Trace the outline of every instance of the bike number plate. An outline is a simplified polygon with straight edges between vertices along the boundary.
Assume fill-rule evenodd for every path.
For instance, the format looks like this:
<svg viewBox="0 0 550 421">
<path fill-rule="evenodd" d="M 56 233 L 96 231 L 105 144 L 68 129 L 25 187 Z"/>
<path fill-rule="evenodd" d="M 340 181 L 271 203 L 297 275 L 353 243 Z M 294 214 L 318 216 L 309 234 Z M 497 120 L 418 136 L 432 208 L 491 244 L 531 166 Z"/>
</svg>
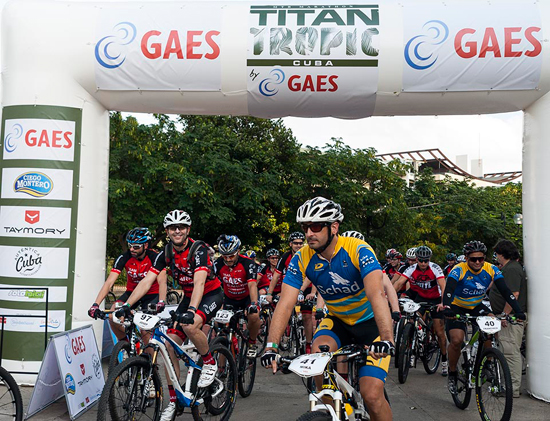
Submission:
<svg viewBox="0 0 550 421">
<path fill-rule="evenodd" d="M 411 313 L 413 313 L 420 309 L 421 306 L 413 301 L 409 299 L 405 300 L 399 300 L 402 305 L 404 312 Z"/>
<path fill-rule="evenodd" d="M 226 324 L 230 321 L 234 314 L 234 312 L 230 310 L 219 310 L 214 318 L 214 321 L 219 323 Z"/>
<path fill-rule="evenodd" d="M 158 316 L 141 313 L 136 313 L 134 316 L 134 321 L 135 325 L 144 330 L 153 330 L 160 319 Z"/>
<path fill-rule="evenodd" d="M 489 334 L 493 334 L 501 330 L 501 321 L 497 318 L 490 316 L 480 316 L 476 318 L 476 320 L 479 327 L 482 331 Z"/>
<path fill-rule="evenodd" d="M 293 360 L 288 369 L 301 377 L 308 377 L 320 375 L 324 372 L 326 366 L 331 358 L 331 353 L 318 353 L 314 354 L 308 354 L 300 356 Z"/>
</svg>

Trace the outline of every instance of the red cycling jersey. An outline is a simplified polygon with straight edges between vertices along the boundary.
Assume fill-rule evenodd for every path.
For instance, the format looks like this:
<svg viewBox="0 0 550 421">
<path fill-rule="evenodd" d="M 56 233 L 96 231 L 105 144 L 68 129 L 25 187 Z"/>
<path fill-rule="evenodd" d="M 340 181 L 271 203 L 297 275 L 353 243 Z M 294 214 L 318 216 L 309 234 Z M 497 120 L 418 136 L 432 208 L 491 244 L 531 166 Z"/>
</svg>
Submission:
<svg viewBox="0 0 550 421">
<path fill-rule="evenodd" d="M 226 265 L 222 257 L 220 257 L 215 261 L 214 265 L 216 273 L 222 281 L 225 295 L 229 298 L 235 300 L 241 300 L 247 298 L 249 294 L 248 282 L 256 282 L 256 265 L 254 261 L 239 254 L 237 261 L 234 266 L 230 267 Z"/>
<path fill-rule="evenodd" d="M 274 293 L 281 293 L 282 283 L 284 278 L 288 267 L 293 256 L 292 252 L 288 251 L 283 254 L 280 259 L 275 270 L 280 276 L 273 292 Z"/>
<path fill-rule="evenodd" d="M 409 282 L 411 290 L 415 292 L 421 297 L 427 299 L 441 298 L 441 292 L 438 285 L 437 280 L 444 279 L 444 275 L 440 266 L 430 261 L 426 271 L 422 271 L 418 268 L 418 264 L 414 264 L 404 271 L 403 275 Z"/>
<path fill-rule="evenodd" d="M 154 263 L 159 254 L 159 253 L 148 248 L 145 252 L 145 256 L 140 260 L 131 256 L 130 250 L 128 251 L 118 257 L 115 262 L 111 271 L 112 272 L 119 274 L 126 268 L 127 278 L 126 291 L 133 291 L 137 286 L 141 280 L 145 277 L 149 270 L 157 274 L 162 270 L 162 268 L 158 269 L 154 268 Z M 155 280 L 146 294 L 158 294 L 159 290 L 158 282 Z"/>
<path fill-rule="evenodd" d="M 258 284 L 258 290 L 263 288 L 268 289 L 275 271 L 271 271 L 271 266 L 268 264 L 263 268 L 261 272 L 260 271 L 261 276 L 260 280 Z"/>
</svg>

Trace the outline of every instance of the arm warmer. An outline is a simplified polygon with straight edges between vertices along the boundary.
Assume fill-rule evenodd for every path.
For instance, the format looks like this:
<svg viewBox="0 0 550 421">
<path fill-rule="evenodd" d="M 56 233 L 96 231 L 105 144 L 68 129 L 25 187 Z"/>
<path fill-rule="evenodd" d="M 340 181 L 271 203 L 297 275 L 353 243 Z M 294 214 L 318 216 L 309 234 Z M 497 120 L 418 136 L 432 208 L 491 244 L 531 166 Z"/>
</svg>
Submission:
<svg viewBox="0 0 550 421">
<path fill-rule="evenodd" d="M 446 306 L 450 306 L 453 298 L 454 292 L 458 283 L 458 281 L 452 277 L 448 277 L 446 283 L 445 292 L 444 290 L 442 303 Z"/>
<path fill-rule="evenodd" d="M 518 302 L 513 294 L 505 282 L 504 278 L 501 278 L 494 281 L 495 286 L 496 286 L 501 294 L 512 308 L 515 314 L 523 313 L 519 306 Z"/>
</svg>

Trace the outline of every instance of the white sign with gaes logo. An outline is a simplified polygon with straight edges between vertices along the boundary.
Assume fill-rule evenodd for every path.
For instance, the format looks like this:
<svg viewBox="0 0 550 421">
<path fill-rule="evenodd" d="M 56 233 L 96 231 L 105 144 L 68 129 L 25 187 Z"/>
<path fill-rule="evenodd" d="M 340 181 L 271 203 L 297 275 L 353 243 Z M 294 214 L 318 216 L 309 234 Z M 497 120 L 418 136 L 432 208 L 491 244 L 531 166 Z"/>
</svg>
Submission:
<svg viewBox="0 0 550 421">
<path fill-rule="evenodd" d="M 6 199 L 32 199 L 65 200 L 69 201 L 72 200 L 73 170 L 65 170 L 41 168 L 3 168 L 2 173 L 2 179 L 1 198 Z"/>
<path fill-rule="evenodd" d="M 27 412 L 26 419 L 35 414 L 63 395 L 65 395 L 71 419 L 75 418 L 94 404 L 100 398 L 105 382 L 94 332 L 92 326 L 87 326 L 52 336 L 49 342 Z"/>
<path fill-rule="evenodd" d="M 48 238 L 70 239 L 71 208 L 47 207 L 25 206 L 0 206 L 0 236 L 7 237 Z"/>
<path fill-rule="evenodd" d="M 13 119 L 5 121 L 4 151 L 3 160 L 18 159 L 29 159 L 63 161 L 74 161 L 75 122 L 71 121 L 42 119 Z"/>
<path fill-rule="evenodd" d="M 69 248 L 34 247 L 32 246 L 8 246 L 0 245 L 0 276 L 4 277 L 27 278 L 66 279 L 68 275 L 69 253 Z"/>
</svg>

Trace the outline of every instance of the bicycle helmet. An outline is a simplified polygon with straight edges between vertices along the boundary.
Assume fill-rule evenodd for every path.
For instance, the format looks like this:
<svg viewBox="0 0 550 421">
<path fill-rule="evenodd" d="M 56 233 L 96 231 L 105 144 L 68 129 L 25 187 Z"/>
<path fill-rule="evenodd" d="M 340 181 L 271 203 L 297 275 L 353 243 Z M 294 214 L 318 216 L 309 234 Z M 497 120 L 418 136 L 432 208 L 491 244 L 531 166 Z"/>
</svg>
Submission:
<svg viewBox="0 0 550 421">
<path fill-rule="evenodd" d="M 457 263 L 461 263 L 466 262 L 466 258 L 465 255 L 459 255 L 457 258 Z"/>
<path fill-rule="evenodd" d="M 445 258 L 448 261 L 457 260 L 457 255 L 454 253 L 448 253 Z"/>
<path fill-rule="evenodd" d="M 305 236 L 304 233 L 297 231 L 296 232 L 292 232 L 289 236 L 289 242 L 292 242 L 296 240 L 305 240 Z"/>
<path fill-rule="evenodd" d="M 255 259 L 256 257 L 256 252 L 252 250 L 250 250 L 245 253 L 247 257 L 251 259 Z"/>
<path fill-rule="evenodd" d="M 143 244 L 149 242 L 152 238 L 150 231 L 145 227 L 136 227 L 128 232 L 126 239 L 127 243 L 132 244 Z"/>
<path fill-rule="evenodd" d="M 391 249 L 387 249 L 386 254 L 386 259 L 389 259 L 391 255 L 392 255 L 398 252 L 397 251 L 397 250 L 393 248 L 389 248 Z"/>
<path fill-rule="evenodd" d="M 347 231 L 342 234 L 343 237 L 350 237 L 357 238 L 361 240 L 365 241 L 364 235 L 360 233 L 360 232 L 352 230 L 348 231 Z"/>
<path fill-rule="evenodd" d="M 425 246 L 419 246 L 416 250 L 416 257 L 420 259 L 427 259 L 431 258 L 432 254 L 432 250 L 429 247 Z"/>
<path fill-rule="evenodd" d="M 308 200 L 298 209 L 296 219 L 297 223 L 314 222 L 324 222 L 328 223 L 337 222 L 343 222 L 344 216 L 341 211 L 341 206 L 333 201 L 320 196 L 315 198 Z"/>
<path fill-rule="evenodd" d="M 277 258 L 280 254 L 278 250 L 273 248 L 271 249 L 269 249 L 266 253 L 266 258 L 271 258 L 269 257 L 277 256 Z"/>
<path fill-rule="evenodd" d="M 409 248 L 406 253 L 406 258 L 409 259 L 415 259 L 416 257 L 416 247 L 412 247 L 414 248 Z"/>
<path fill-rule="evenodd" d="M 182 224 L 190 226 L 191 224 L 191 219 L 190 215 L 186 212 L 181 210 L 173 210 L 165 216 L 163 224 L 165 228 L 171 225 L 175 225 Z"/>
<path fill-rule="evenodd" d="M 463 253 L 466 257 L 467 256 L 472 253 L 477 252 L 481 252 L 486 255 L 487 249 L 487 248 L 484 243 L 476 240 L 469 242 L 464 245 L 463 249 Z"/>
<path fill-rule="evenodd" d="M 399 252 L 395 252 L 397 253 L 392 254 L 391 258 L 393 258 L 401 260 L 403 257 L 401 253 Z"/>
<path fill-rule="evenodd" d="M 241 240 L 235 235 L 225 235 L 225 234 L 218 237 L 218 251 L 223 255 L 231 255 L 237 253 L 241 245 Z"/>
</svg>

